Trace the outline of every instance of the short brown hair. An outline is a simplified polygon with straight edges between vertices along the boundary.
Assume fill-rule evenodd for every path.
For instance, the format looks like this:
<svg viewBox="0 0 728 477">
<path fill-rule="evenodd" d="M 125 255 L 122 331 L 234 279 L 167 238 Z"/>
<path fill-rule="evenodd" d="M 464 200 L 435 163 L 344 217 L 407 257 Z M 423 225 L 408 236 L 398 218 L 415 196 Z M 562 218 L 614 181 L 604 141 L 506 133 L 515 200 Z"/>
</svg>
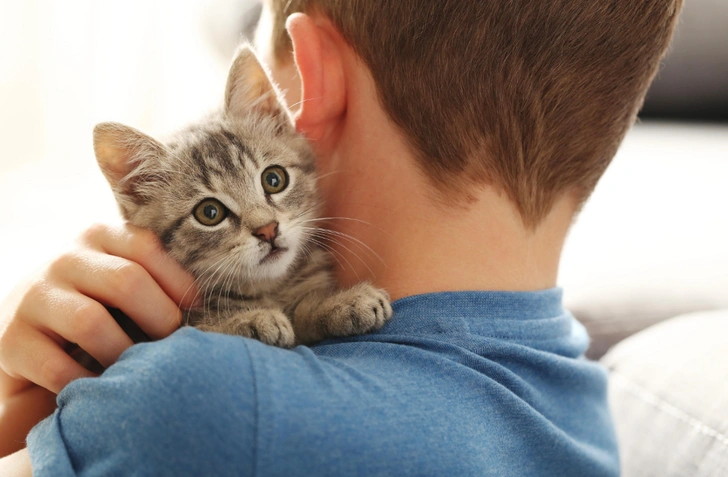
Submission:
<svg viewBox="0 0 728 477">
<path fill-rule="evenodd" d="M 499 187 L 515 204 L 527 226 L 534 227 L 549 213 L 556 198 L 566 192 L 574 191 L 581 202 L 589 196 L 635 118 L 672 34 L 683 0 L 267 0 L 273 17 L 275 49 L 279 59 L 292 48 L 284 27 L 288 14 L 316 9 L 326 15 L 371 70 L 384 110 L 405 135 L 423 170 L 448 199 L 468 199 L 467 186 L 486 183 Z"/>
</svg>

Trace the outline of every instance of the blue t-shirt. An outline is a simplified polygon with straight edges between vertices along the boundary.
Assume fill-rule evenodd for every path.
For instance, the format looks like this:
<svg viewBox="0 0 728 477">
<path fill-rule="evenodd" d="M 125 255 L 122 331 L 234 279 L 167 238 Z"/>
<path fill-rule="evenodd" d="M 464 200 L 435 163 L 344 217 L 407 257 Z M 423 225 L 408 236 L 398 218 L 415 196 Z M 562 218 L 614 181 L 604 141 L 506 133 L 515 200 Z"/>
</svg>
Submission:
<svg viewBox="0 0 728 477">
<path fill-rule="evenodd" d="M 133 346 L 99 378 L 76 380 L 58 395 L 58 410 L 30 433 L 28 444 L 35 476 L 113 475 L 278 476 L 617 476 L 619 468 L 616 441 L 606 401 L 606 371 L 582 357 L 589 341 L 585 329 L 561 306 L 561 289 L 536 292 L 473 292 L 439 293 L 409 297 L 394 302 L 394 318 L 380 330 L 368 335 L 327 341 L 315 346 L 283 350 L 248 339 L 183 328 L 162 341 Z"/>
</svg>

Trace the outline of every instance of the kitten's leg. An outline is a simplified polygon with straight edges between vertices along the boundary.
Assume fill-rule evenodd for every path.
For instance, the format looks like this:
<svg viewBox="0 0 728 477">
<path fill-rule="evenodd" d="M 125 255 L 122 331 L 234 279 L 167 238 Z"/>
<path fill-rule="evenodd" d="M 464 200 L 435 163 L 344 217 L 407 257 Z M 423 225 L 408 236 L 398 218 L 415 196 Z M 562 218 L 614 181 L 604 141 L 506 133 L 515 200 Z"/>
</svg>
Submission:
<svg viewBox="0 0 728 477">
<path fill-rule="evenodd" d="M 348 289 L 332 292 L 317 291 L 306 295 L 297 305 L 293 313 L 293 320 L 296 337 L 301 343 L 310 344 L 332 337 L 363 334 L 380 328 L 392 316 L 392 311 L 387 293 L 383 290 L 379 289 L 368 283 L 362 282 Z"/>
<path fill-rule="evenodd" d="M 194 324 L 193 326 L 201 330 L 241 336 L 256 339 L 267 344 L 284 348 L 292 348 L 295 343 L 295 336 L 291 322 L 281 310 L 270 308 L 260 308 L 247 310 L 237 310 L 223 316 L 218 316 L 213 319 L 208 318 Z"/>
</svg>

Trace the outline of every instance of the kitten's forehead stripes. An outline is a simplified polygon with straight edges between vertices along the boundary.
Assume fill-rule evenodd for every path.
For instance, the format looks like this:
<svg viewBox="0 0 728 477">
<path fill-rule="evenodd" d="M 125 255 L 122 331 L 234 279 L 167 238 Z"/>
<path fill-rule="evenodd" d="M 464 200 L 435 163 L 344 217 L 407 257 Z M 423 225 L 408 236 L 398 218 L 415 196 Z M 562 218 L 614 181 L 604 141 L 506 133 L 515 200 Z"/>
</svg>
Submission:
<svg viewBox="0 0 728 477">
<path fill-rule="evenodd" d="M 193 155 L 193 159 L 199 166 L 200 177 L 204 185 L 208 190 L 212 190 L 213 188 L 210 176 L 210 172 L 206 164 L 202 159 L 202 157 L 198 149 L 194 149 L 192 153 Z"/>
<path fill-rule="evenodd" d="M 261 168 L 259 160 L 248 146 L 244 143 L 240 137 L 223 128 L 212 131 L 200 131 L 196 143 L 189 147 L 193 155 L 192 159 L 200 166 L 206 176 L 203 180 L 208 188 L 211 181 L 209 177 L 210 173 L 223 176 L 238 173 L 241 167 L 255 171 Z"/>
<path fill-rule="evenodd" d="M 239 168 L 239 164 L 237 164 L 235 160 L 239 161 L 238 154 L 230 155 L 231 145 L 225 141 L 221 140 L 221 136 L 211 136 L 208 141 L 206 150 L 204 152 L 206 158 L 210 166 L 217 166 L 216 171 L 222 174 L 229 173 L 235 173 Z M 239 150 L 232 148 L 237 152 Z"/>
<path fill-rule="evenodd" d="M 229 144 L 233 146 L 238 153 L 237 158 L 242 166 L 243 162 L 243 158 L 248 158 L 246 159 L 251 160 L 257 169 L 259 166 L 258 162 L 254 155 L 246 145 L 242 143 L 239 137 L 230 132 L 226 130 L 222 130 L 221 133 L 227 140 Z"/>
<path fill-rule="evenodd" d="M 208 132 L 206 140 L 203 142 L 208 145 L 207 155 L 213 160 L 219 164 L 221 168 L 227 172 L 231 173 L 236 171 L 248 161 L 252 162 L 258 168 L 257 161 L 248 147 L 235 135 L 224 129 L 213 132 Z"/>
<path fill-rule="evenodd" d="M 199 176 L 202 182 L 208 190 L 214 190 L 211 175 L 214 174 L 220 176 L 224 175 L 224 172 L 216 167 L 214 163 L 220 161 L 212 161 L 210 156 L 205 148 L 202 148 L 197 145 L 193 145 L 190 149 L 190 154 L 194 162 L 197 166 L 197 171 L 199 171 Z"/>
</svg>

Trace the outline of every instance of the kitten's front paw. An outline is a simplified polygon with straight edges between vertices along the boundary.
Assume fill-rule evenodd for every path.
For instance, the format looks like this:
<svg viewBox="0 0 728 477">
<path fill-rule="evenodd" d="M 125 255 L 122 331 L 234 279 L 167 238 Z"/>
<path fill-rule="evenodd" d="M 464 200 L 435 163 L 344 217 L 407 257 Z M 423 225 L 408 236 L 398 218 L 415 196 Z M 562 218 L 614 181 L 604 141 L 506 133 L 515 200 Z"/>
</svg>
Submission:
<svg viewBox="0 0 728 477">
<path fill-rule="evenodd" d="M 363 334 L 381 328 L 392 315 L 392 310 L 387 293 L 383 290 L 375 287 L 367 282 L 358 284 L 347 290 L 341 291 L 337 297 L 338 305 L 331 311 L 329 328 L 332 334 L 341 336 Z"/>
<path fill-rule="evenodd" d="M 241 311 L 215 325 L 203 325 L 197 327 L 205 331 L 212 331 L 256 339 L 266 344 L 284 348 L 292 348 L 295 343 L 295 334 L 290 321 L 282 311 L 274 309 L 256 309 L 252 310 Z"/>
<path fill-rule="evenodd" d="M 240 318 L 238 326 L 238 334 L 249 337 L 270 345 L 285 348 L 290 348 L 294 346 L 295 340 L 295 335 L 290 321 L 282 311 L 273 309 L 259 309 L 246 312 Z"/>
</svg>

